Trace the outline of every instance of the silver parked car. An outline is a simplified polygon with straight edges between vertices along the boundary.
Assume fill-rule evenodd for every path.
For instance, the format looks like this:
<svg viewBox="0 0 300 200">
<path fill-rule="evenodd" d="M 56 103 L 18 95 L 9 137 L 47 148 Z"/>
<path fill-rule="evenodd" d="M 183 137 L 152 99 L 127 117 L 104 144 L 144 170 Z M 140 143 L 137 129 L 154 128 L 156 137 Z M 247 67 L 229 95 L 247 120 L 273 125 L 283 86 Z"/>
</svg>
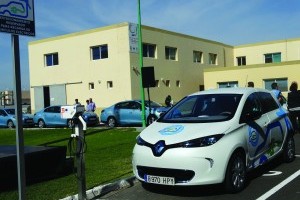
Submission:
<svg viewBox="0 0 300 200">
<path fill-rule="evenodd" d="M 101 122 L 102 122 L 106 124 L 110 127 L 114 127 L 120 125 L 141 125 L 142 123 L 142 107 L 141 100 L 127 100 L 129 101 L 125 101 L 119 102 L 101 111 L 100 118 Z M 150 107 L 149 109 L 149 101 L 145 101 L 145 106 L 146 120 L 148 125 L 152 123 L 160 117 L 160 114 L 165 112 L 169 109 L 168 107 L 164 107 L 156 102 L 150 101 Z M 151 107 L 151 113 L 150 110 Z"/>
<path fill-rule="evenodd" d="M 0 109 L 0 126 L 11 128 L 12 128 L 16 126 L 16 122 L 15 109 L 13 108 L 2 108 L 4 109 Z M 22 114 L 22 123 L 24 127 L 32 127 L 34 126 L 33 115 L 29 114 Z"/>
<path fill-rule="evenodd" d="M 43 109 L 39 111 L 34 114 L 34 123 L 38 125 L 38 127 L 42 128 L 47 127 L 67 127 L 71 128 L 73 125 L 72 119 L 65 119 L 61 117 L 61 105 L 56 105 L 54 106 L 50 106 Z M 99 124 L 99 117 L 93 112 L 84 112 L 82 116 L 88 126 L 95 126 Z"/>
</svg>

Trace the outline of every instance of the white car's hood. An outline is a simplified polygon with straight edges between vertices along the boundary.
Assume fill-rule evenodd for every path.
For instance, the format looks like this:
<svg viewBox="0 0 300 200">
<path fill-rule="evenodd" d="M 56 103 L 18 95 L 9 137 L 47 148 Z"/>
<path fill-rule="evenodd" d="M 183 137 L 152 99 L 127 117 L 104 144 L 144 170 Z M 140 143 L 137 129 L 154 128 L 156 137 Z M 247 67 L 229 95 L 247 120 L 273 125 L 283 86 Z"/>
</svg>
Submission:
<svg viewBox="0 0 300 200">
<path fill-rule="evenodd" d="M 147 142 L 153 144 L 163 139 L 167 145 L 177 143 L 194 139 L 211 135 L 226 133 L 230 128 L 230 124 L 227 120 L 226 122 L 210 123 L 163 123 L 155 122 L 141 132 L 140 137 Z"/>
</svg>

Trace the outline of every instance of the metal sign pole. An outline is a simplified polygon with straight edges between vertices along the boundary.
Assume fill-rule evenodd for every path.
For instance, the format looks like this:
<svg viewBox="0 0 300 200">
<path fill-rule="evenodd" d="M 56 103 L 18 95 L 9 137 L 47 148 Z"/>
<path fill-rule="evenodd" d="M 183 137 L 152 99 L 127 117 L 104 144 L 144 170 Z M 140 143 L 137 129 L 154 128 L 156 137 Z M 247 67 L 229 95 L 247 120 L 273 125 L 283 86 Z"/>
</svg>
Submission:
<svg viewBox="0 0 300 200">
<path fill-rule="evenodd" d="M 23 132 L 22 117 L 21 96 L 21 86 L 20 65 L 19 40 L 19 36 L 17 35 L 12 35 L 11 37 L 13 53 L 13 61 L 14 81 L 15 79 L 14 88 L 15 109 L 16 111 L 16 139 L 17 161 L 18 177 L 18 181 L 19 199 L 21 200 L 25 199 L 25 191 L 26 183 L 25 174 L 24 143 Z"/>
<path fill-rule="evenodd" d="M 146 121 L 145 104 L 145 99 L 144 90 L 142 82 L 143 79 L 142 74 L 143 60 L 142 47 L 143 49 L 142 43 L 142 39 L 141 22 L 140 4 L 140 0 L 138 0 L 138 44 L 139 54 L 139 58 L 140 72 L 141 70 L 140 77 L 140 92 L 142 107 L 142 126 L 145 127 L 146 127 Z"/>
</svg>

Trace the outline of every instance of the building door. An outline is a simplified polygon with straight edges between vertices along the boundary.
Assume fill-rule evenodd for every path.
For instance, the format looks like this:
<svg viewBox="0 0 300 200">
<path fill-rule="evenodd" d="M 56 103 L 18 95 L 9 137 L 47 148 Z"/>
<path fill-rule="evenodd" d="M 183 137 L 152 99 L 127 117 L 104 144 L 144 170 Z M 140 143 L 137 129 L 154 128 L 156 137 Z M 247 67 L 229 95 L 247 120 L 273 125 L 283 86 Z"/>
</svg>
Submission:
<svg viewBox="0 0 300 200">
<path fill-rule="evenodd" d="M 43 89 L 43 95 L 44 99 L 43 97 L 44 101 L 44 107 L 46 107 L 50 106 L 50 99 L 49 86 L 44 86 Z"/>
<path fill-rule="evenodd" d="M 40 110 L 44 108 L 44 93 L 43 89 L 44 90 L 42 86 L 38 87 L 34 87 L 34 100 L 35 104 L 33 105 L 35 105 L 33 109 L 35 110 L 35 112 Z"/>
<path fill-rule="evenodd" d="M 63 85 L 55 85 L 49 86 L 50 92 L 50 105 L 66 105 L 67 101 L 66 100 L 66 89 L 65 84 L 61 84 Z"/>
</svg>

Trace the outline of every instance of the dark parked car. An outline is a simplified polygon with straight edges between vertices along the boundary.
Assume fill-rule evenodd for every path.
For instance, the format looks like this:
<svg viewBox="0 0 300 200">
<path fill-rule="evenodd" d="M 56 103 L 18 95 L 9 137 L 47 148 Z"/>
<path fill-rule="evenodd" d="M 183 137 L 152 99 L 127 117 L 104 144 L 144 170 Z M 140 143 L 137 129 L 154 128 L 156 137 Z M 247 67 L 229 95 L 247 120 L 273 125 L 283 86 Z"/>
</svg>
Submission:
<svg viewBox="0 0 300 200">
<path fill-rule="evenodd" d="M 38 125 L 38 127 L 42 128 L 47 127 L 67 127 L 71 128 L 73 125 L 72 119 L 65 119 L 61 118 L 61 105 L 57 105 L 55 106 L 50 106 L 43 109 L 39 111 L 34 114 L 34 123 Z M 90 112 L 84 112 L 82 116 L 85 121 L 87 124 L 87 126 L 94 126 L 99 124 L 99 118 L 96 113 Z"/>
<path fill-rule="evenodd" d="M 129 101 L 125 101 L 119 102 L 101 111 L 100 118 L 101 122 L 105 123 L 106 124 L 110 127 L 114 127 L 120 125 L 136 125 L 134 124 L 141 125 L 142 123 L 142 105 L 140 100 L 127 100 Z M 169 108 L 163 106 L 155 102 L 151 101 L 150 102 L 151 113 L 150 111 L 148 101 L 145 101 L 145 110 L 147 123 L 148 125 L 150 124 L 159 118 L 160 114 L 166 112 Z"/>
<path fill-rule="evenodd" d="M 16 122 L 15 109 L 13 108 L 2 108 L 4 109 L 0 109 L 0 126 L 9 127 L 7 128 L 12 128 L 16 126 Z M 29 114 L 22 114 L 22 123 L 24 127 L 32 127 L 34 126 L 33 115 Z"/>
</svg>

